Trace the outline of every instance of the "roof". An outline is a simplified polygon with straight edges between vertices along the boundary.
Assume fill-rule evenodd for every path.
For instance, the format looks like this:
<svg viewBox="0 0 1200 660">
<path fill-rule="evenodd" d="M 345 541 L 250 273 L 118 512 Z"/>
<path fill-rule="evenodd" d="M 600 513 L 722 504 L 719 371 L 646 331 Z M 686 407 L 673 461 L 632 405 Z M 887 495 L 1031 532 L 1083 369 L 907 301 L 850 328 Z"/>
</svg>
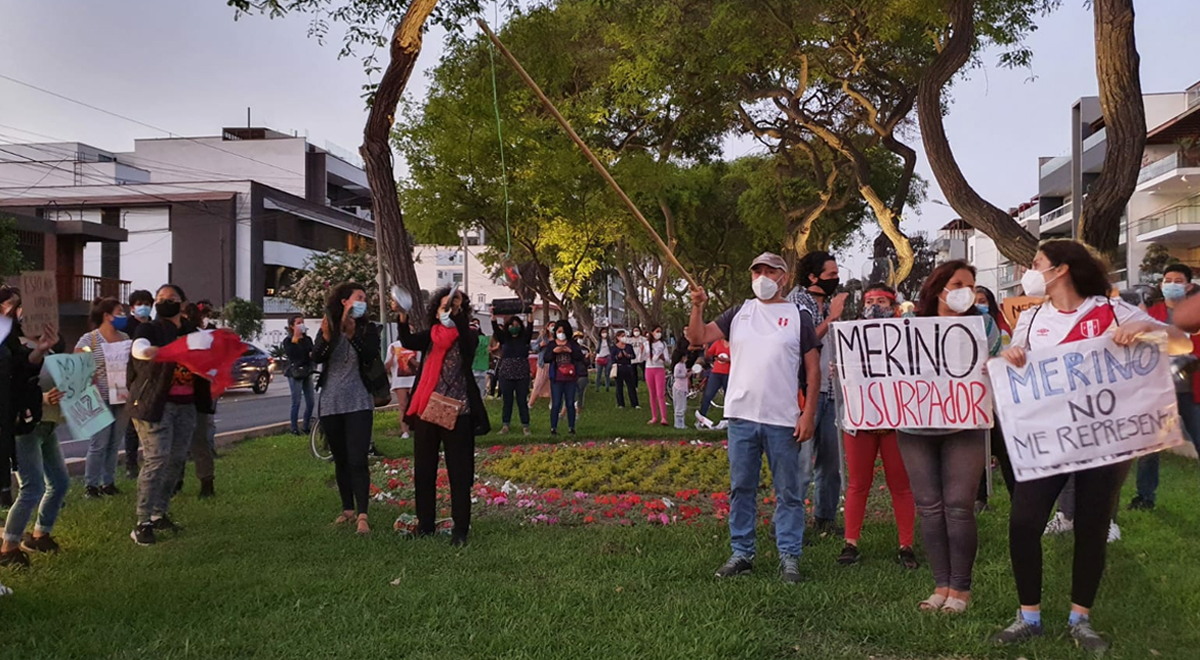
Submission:
<svg viewBox="0 0 1200 660">
<path fill-rule="evenodd" d="M 973 229 L 964 219 L 959 218 L 948 223 L 939 229 L 939 231 L 967 231 Z"/>
<path fill-rule="evenodd" d="M 1189 108 L 1181 114 L 1154 129 L 1147 134 L 1147 144 L 1173 144 L 1177 141 L 1184 138 L 1200 138 L 1200 103 Z"/>
<path fill-rule="evenodd" d="M 166 193 L 150 195 L 144 194 L 122 195 L 102 195 L 92 198 L 72 198 L 68 197 L 38 198 L 32 197 L 0 198 L 0 207 L 29 207 L 52 206 L 63 208 L 127 206 L 161 206 L 167 203 L 222 201 L 234 198 L 237 192 Z"/>
</svg>

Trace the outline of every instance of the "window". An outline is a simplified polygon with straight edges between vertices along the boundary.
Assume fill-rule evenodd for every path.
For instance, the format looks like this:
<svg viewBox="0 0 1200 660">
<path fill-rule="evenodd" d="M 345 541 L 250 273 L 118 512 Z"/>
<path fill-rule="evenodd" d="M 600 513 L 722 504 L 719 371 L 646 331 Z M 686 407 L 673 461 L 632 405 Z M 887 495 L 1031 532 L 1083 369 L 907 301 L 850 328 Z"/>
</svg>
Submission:
<svg viewBox="0 0 1200 660">
<path fill-rule="evenodd" d="M 477 300 L 478 304 L 485 304 L 485 300 L 486 300 L 485 294 L 481 293 L 477 295 Z"/>
</svg>

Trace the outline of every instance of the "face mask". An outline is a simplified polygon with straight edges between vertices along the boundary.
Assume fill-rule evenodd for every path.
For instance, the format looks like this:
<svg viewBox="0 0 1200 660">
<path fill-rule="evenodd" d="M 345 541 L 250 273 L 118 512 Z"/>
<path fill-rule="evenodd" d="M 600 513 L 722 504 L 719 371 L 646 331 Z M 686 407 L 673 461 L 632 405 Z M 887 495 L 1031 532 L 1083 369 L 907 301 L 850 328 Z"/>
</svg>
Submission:
<svg viewBox="0 0 1200 660">
<path fill-rule="evenodd" d="M 1021 284 L 1024 291 L 1027 296 L 1036 297 L 1045 297 L 1048 283 L 1058 278 L 1057 276 L 1048 280 L 1045 277 L 1045 273 L 1051 269 L 1047 269 L 1047 271 L 1027 270 L 1021 278 Z"/>
<path fill-rule="evenodd" d="M 361 318 L 367 313 L 367 303 L 364 301 L 356 301 L 352 303 L 350 312 L 352 318 Z"/>
<path fill-rule="evenodd" d="M 840 282 L 840 278 L 828 278 L 830 279 L 821 278 L 816 282 L 816 286 L 818 286 L 826 296 L 832 295 L 838 287 Z"/>
<path fill-rule="evenodd" d="M 869 306 L 864 309 L 863 316 L 864 319 L 880 319 L 893 318 L 895 313 L 888 307 L 876 304 Z"/>
<path fill-rule="evenodd" d="M 1182 283 L 1164 283 L 1161 288 L 1164 298 L 1171 301 L 1175 301 L 1182 300 L 1186 295 L 1186 285 Z"/>
<path fill-rule="evenodd" d="M 556 336 L 557 340 L 561 341 L 565 341 L 566 337 L 565 333 L 558 332 L 560 333 L 556 333 Z"/>
<path fill-rule="evenodd" d="M 639 337 L 641 333 L 639 333 L 641 332 L 636 330 L 633 332 L 633 336 L 635 337 Z"/>
<path fill-rule="evenodd" d="M 967 311 L 973 306 L 974 296 L 973 290 L 969 288 L 961 288 L 953 290 L 943 289 L 947 291 L 946 301 L 947 306 L 953 311 L 960 314 Z"/>
<path fill-rule="evenodd" d="M 134 307 L 133 312 L 135 316 L 144 319 L 148 319 L 151 314 L 151 307 L 148 305 L 139 305 Z"/>
<path fill-rule="evenodd" d="M 307 329 L 305 325 L 301 323 L 302 324 L 297 324 L 295 327 L 298 332 L 302 334 L 306 333 L 306 329 Z"/>
<path fill-rule="evenodd" d="M 765 275 L 761 275 L 753 280 L 752 285 L 752 289 L 758 299 L 763 300 L 769 300 L 774 298 L 778 292 L 778 283 L 773 279 Z"/>
<path fill-rule="evenodd" d="M 990 307 L 986 304 L 977 304 L 976 307 L 979 312 L 984 315 L 990 315 Z"/>
<path fill-rule="evenodd" d="M 127 322 L 128 320 L 126 316 L 114 316 L 112 321 L 112 325 L 116 330 L 120 331 L 124 331 L 127 326 Z"/>
<path fill-rule="evenodd" d="M 608 337 L 608 333 L 606 332 L 602 332 L 600 336 L 605 338 Z"/>
<path fill-rule="evenodd" d="M 179 315 L 181 307 L 181 303 L 177 301 L 160 301 L 155 304 L 155 311 L 159 319 L 168 319 L 173 318 Z"/>
<path fill-rule="evenodd" d="M 654 338 L 657 339 L 661 339 L 662 337 L 662 333 L 660 332 L 655 332 L 654 334 Z"/>
<path fill-rule="evenodd" d="M 449 312 L 440 312 L 439 315 L 439 320 L 442 325 L 446 327 L 453 327 L 454 323 Z"/>
<path fill-rule="evenodd" d="M 519 335 L 522 329 L 518 326 L 514 325 L 509 327 L 509 331 L 510 335 L 515 336 Z"/>
</svg>

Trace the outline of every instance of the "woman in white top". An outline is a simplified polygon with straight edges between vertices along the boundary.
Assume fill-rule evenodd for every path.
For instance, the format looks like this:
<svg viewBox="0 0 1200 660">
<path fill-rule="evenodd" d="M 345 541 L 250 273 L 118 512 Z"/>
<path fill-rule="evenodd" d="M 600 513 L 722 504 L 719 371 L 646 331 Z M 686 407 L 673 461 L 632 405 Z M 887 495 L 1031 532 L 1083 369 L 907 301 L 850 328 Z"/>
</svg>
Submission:
<svg viewBox="0 0 1200 660">
<path fill-rule="evenodd" d="M 115 474 L 119 449 L 123 446 L 129 419 L 125 412 L 124 402 L 113 403 L 110 395 L 111 384 L 107 375 L 104 345 L 129 341 L 129 337 L 122 331 L 126 328 L 127 319 L 123 305 L 115 298 L 104 298 L 95 302 L 90 313 L 90 320 L 94 330 L 83 335 L 75 346 L 75 353 L 90 352 L 96 365 L 95 382 L 105 405 L 109 406 L 115 422 L 95 434 L 90 440 L 85 463 L 85 497 L 94 499 L 106 495 L 117 495 L 119 491 L 115 485 Z"/>
<path fill-rule="evenodd" d="M 645 370 L 650 402 L 651 418 L 647 425 L 652 425 L 658 423 L 664 426 L 668 426 L 665 389 L 666 385 L 666 368 L 669 356 L 667 346 L 663 338 L 663 330 L 661 326 L 655 326 L 652 331 L 650 340 L 646 343 L 645 358 Z"/>
<path fill-rule="evenodd" d="M 398 406 L 403 440 L 409 438 L 410 429 L 404 419 L 408 404 L 408 398 L 415 379 L 415 375 L 420 362 L 420 353 L 405 348 L 400 341 L 395 341 L 390 345 L 385 363 L 385 367 L 391 377 L 391 389 L 395 395 Z"/>
<path fill-rule="evenodd" d="M 1104 569 L 1109 523 L 1131 463 L 1127 460 L 1016 483 L 1013 490 L 1009 533 L 1011 559 L 1020 605 L 1015 622 L 992 638 L 996 644 L 1014 644 L 1043 635 L 1040 607 L 1042 582 L 1041 534 L 1059 494 L 1070 475 L 1075 477 L 1077 495 L 1075 517 L 1071 609 L 1068 625 L 1069 635 L 1084 649 L 1101 654 L 1109 645 L 1090 627 L 1089 616 Z M 1130 345 L 1145 333 L 1167 331 L 1171 354 L 1191 353 L 1191 340 L 1181 331 L 1153 320 L 1146 312 L 1108 295 L 1111 288 L 1105 266 L 1085 245 L 1065 238 L 1044 242 L 1021 282 L 1026 295 L 1047 298 L 1041 305 L 1023 312 L 1013 333 L 1012 343 L 1000 356 L 1021 369 L 1027 362 L 1026 352 L 1113 333 L 1113 341 L 1120 345 Z"/>
</svg>

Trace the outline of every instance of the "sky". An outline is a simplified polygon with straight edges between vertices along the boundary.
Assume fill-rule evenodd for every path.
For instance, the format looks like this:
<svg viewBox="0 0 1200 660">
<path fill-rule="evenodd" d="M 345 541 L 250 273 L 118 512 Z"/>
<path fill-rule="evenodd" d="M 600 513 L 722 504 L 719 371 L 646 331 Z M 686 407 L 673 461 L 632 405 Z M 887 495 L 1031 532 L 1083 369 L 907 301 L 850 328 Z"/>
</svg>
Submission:
<svg viewBox="0 0 1200 660">
<path fill-rule="evenodd" d="M 224 0 L 0 0 L 0 73 L 182 136 L 216 135 L 221 127 L 245 125 L 248 106 L 252 123 L 308 136 L 312 143 L 324 147 L 327 141 L 356 153 L 365 116 L 360 87 L 368 81 L 357 58 L 337 59 L 340 36 L 323 45 L 308 37 L 305 17 L 270 20 L 260 16 L 244 16 L 238 22 Z M 1096 94 L 1092 16 L 1079 0 L 1065 0 L 1062 9 L 1043 19 L 1028 43 L 1036 55 L 1031 69 L 1007 70 L 996 67 L 997 53 L 984 53 L 984 66 L 953 87 L 947 130 L 962 170 L 983 197 L 1004 208 L 1016 206 L 1037 193 L 1037 158 L 1068 153 L 1070 105 L 1078 98 Z M 113 151 L 131 150 L 134 138 L 163 136 L 161 132 L 0 79 L 0 143 L 55 140 L 77 141 Z M 1195 56 L 1195 26 L 1200 23 L 1200 3 L 1189 0 L 1138 0 L 1136 22 L 1144 92 L 1179 91 L 1200 80 L 1200 61 Z M 958 216 L 940 203 L 942 197 L 924 159 L 918 135 L 907 140 L 920 154 L 918 173 L 930 182 L 928 201 L 907 215 L 902 226 L 909 231 L 933 231 Z M 442 34 L 431 31 L 405 97 L 422 98 L 427 87 L 426 71 L 435 65 L 442 51 Z M 730 138 L 725 151 L 730 159 L 761 148 L 754 141 Z M 862 269 L 863 255 L 852 253 L 841 255 L 853 275 Z"/>
</svg>

